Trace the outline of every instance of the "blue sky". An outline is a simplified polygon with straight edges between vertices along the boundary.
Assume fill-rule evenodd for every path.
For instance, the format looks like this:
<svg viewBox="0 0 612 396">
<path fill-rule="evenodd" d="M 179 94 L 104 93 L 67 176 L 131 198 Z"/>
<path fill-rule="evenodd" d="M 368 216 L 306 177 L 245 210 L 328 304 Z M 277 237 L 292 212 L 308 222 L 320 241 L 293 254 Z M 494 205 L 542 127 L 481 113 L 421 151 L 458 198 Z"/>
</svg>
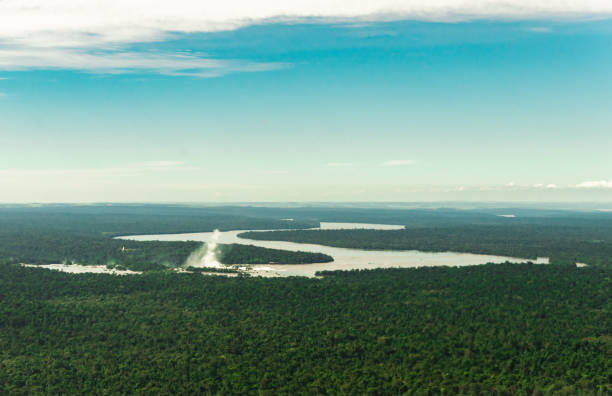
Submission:
<svg viewBox="0 0 612 396">
<path fill-rule="evenodd" d="M 56 46 L 27 43 L 19 46 L 0 35 L 0 180 L 3 202 L 96 201 L 411 201 L 433 200 L 612 201 L 612 19 L 532 18 L 459 20 L 455 21 L 384 20 L 380 21 L 328 20 L 268 21 L 211 31 L 173 32 L 154 39 L 122 39 L 118 42 Z"/>
</svg>

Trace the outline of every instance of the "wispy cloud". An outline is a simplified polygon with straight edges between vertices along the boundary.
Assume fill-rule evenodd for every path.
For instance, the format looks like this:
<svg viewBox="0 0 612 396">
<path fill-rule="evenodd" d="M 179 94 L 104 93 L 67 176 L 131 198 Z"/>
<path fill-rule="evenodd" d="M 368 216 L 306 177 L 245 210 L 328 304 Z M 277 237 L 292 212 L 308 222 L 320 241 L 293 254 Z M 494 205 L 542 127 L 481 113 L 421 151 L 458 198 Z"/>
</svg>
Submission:
<svg viewBox="0 0 612 396">
<path fill-rule="evenodd" d="M 405 166 L 412 165 L 416 162 L 413 160 L 388 160 L 390 161 L 386 161 L 381 164 L 383 166 Z"/>
<path fill-rule="evenodd" d="M 539 189 L 555 189 L 559 187 L 555 184 L 550 183 L 548 184 L 539 183 L 532 186 L 533 187 Z"/>
<path fill-rule="evenodd" d="M 289 173 L 289 171 L 285 170 L 262 170 L 257 173 L 264 175 L 284 175 Z"/>
<path fill-rule="evenodd" d="M 189 183 L 174 183 L 170 184 L 164 184 L 160 185 L 160 188 L 173 190 L 190 191 L 196 191 L 219 190 L 256 190 L 262 187 L 257 186 L 245 184 L 223 184 Z"/>
<path fill-rule="evenodd" d="M 182 161 L 154 161 L 152 162 L 146 162 L 129 164 L 121 167 L 76 168 L 36 169 L 6 168 L 0 170 L 0 182 L 4 181 L 25 180 L 35 178 L 47 178 L 60 177 L 68 179 L 73 178 L 84 178 L 101 179 L 136 176 L 156 172 L 174 172 L 197 171 L 199 167 L 185 165 Z"/>
<path fill-rule="evenodd" d="M 548 33 L 552 32 L 552 29 L 550 27 L 534 26 L 536 27 L 531 27 L 526 30 L 537 33 Z"/>
<path fill-rule="evenodd" d="M 177 161 L 162 160 L 158 161 L 149 161 L 136 163 L 128 165 L 125 169 L 136 169 L 144 171 L 149 171 L 153 172 L 158 171 L 195 171 L 200 169 L 200 167 L 188 165 L 183 161 Z"/>
<path fill-rule="evenodd" d="M 51 48 L 41 48 L 15 47 L 0 49 L 0 69 L 9 71 L 39 69 L 68 69 L 91 73 L 110 74 L 135 73 L 153 73 L 167 75 L 177 75 L 201 77 L 214 77 L 235 72 L 252 72 L 272 70 L 287 67 L 285 63 L 271 63 L 213 59 L 187 53 L 111 51 L 99 51 L 89 52 L 83 49 Z"/>
<path fill-rule="evenodd" d="M 139 165 L 149 167 L 172 167 L 181 166 L 185 164 L 185 163 L 186 162 L 182 161 L 164 160 L 161 160 L 157 161 L 147 161 L 139 163 L 136 163 Z"/>
<path fill-rule="evenodd" d="M 599 180 L 601 181 L 587 181 L 576 185 L 577 188 L 612 188 L 612 180 L 607 180 L 609 181 L 603 180 Z"/>
<path fill-rule="evenodd" d="M 506 184 L 499 188 L 515 190 L 525 190 L 536 189 L 540 190 L 545 189 L 551 190 L 560 189 L 585 189 L 608 188 L 612 188 L 612 180 L 600 180 L 598 181 L 588 181 L 577 184 L 563 184 L 547 183 L 525 184 L 517 184 L 513 182 Z"/>
<path fill-rule="evenodd" d="M 327 166 L 332 167 L 349 167 L 353 166 L 353 163 L 339 162 L 335 162 L 331 163 L 328 163 Z"/>
</svg>

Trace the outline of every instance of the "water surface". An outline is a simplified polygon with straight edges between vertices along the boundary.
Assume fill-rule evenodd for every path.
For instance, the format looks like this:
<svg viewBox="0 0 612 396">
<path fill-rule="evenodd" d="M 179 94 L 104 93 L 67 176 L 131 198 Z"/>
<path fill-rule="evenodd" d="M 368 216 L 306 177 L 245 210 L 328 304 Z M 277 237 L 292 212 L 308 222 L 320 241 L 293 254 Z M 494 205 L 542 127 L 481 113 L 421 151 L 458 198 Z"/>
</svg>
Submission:
<svg viewBox="0 0 612 396">
<path fill-rule="evenodd" d="M 407 268 L 433 266 L 459 266 L 476 265 L 489 263 L 518 262 L 530 261 L 540 264 L 548 264 L 548 258 L 540 258 L 533 260 L 511 257 L 465 253 L 449 252 L 424 252 L 413 250 L 404 251 L 392 250 L 368 250 L 332 247 L 314 244 L 309 244 L 279 241 L 263 241 L 240 238 L 236 235 L 250 230 L 219 232 L 217 243 L 230 244 L 235 243 L 252 245 L 261 247 L 294 251 L 319 252 L 332 256 L 335 260 L 330 263 L 298 264 L 272 264 L 253 266 L 250 271 L 253 275 L 270 276 L 314 276 L 316 271 L 329 270 L 344 270 L 401 267 Z M 198 233 L 145 235 L 124 236 L 119 238 L 140 241 L 193 241 L 210 242 L 213 237 L 213 232 Z M 357 223 L 322 223 L 320 229 L 404 229 L 402 225 L 388 225 Z"/>
</svg>

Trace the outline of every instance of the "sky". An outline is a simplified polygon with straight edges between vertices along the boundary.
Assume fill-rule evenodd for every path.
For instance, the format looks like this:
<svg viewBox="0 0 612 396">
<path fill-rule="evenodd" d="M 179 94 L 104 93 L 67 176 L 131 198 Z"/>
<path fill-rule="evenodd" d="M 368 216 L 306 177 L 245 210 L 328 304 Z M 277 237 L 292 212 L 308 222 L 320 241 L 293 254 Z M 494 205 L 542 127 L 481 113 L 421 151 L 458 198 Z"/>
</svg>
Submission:
<svg viewBox="0 0 612 396">
<path fill-rule="evenodd" d="M 185 0 L 154 3 L 145 1 L 5 0 L 0 3 L 0 202 L 122 202 L 427 201 L 612 202 L 612 3 L 605 1 L 481 1 L 343 1 L 246 2 L 231 0 L 215 5 Z"/>
</svg>

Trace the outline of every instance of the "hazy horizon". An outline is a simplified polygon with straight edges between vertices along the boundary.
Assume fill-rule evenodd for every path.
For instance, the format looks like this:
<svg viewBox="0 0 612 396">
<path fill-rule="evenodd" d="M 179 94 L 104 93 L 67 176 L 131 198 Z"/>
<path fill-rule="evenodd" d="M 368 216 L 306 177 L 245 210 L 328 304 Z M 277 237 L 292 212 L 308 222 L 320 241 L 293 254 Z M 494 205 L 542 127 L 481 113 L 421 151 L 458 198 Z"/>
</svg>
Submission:
<svg viewBox="0 0 612 396">
<path fill-rule="evenodd" d="M 595 212 L 605 214 L 612 213 L 612 202 L 543 202 L 527 201 L 523 202 L 499 201 L 431 201 L 416 202 L 368 201 L 237 201 L 226 202 L 182 201 L 135 201 L 113 202 L 108 201 L 88 202 L 44 202 L 0 203 L 0 208 L 27 207 L 49 207 L 56 206 L 63 207 L 96 206 L 103 207 L 118 206 L 116 207 L 129 206 L 137 207 L 142 206 L 175 206 L 211 208 L 226 207 L 279 208 L 295 209 L 306 208 L 359 209 L 422 210 L 481 210 L 485 211 L 504 210 L 531 210 L 542 211 Z M 501 214 L 515 214 L 515 213 L 499 213 Z"/>
</svg>

